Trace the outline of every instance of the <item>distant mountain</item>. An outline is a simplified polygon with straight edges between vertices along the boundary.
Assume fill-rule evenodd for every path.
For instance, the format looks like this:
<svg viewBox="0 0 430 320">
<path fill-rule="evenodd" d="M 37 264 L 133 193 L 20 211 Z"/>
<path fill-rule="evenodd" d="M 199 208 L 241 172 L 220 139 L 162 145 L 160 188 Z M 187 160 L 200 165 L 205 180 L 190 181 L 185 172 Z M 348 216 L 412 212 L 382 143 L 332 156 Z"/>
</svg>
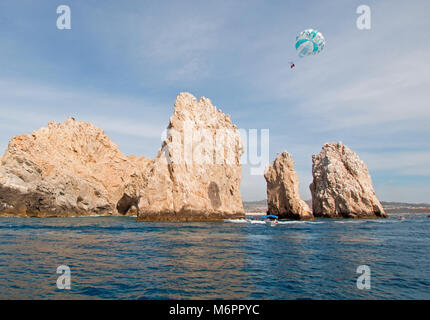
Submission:
<svg viewBox="0 0 430 320">
<path fill-rule="evenodd" d="M 383 206 L 392 207 L 403 207 L 426 208 L 430 208 L 430 204 L 424 203 L 420 203 L 416 204 L 400 202 L 389 202 L 381 201 L 381 203 Z"/>
<path fill-rule="evenodd" d="M 430 213 L 430 204 L 424 203 L 415 204 L 400 202 L 387 202 L 381 201 L 381 203 L 387 213 Z"/>
<path fill-rule="evenodd" d="M 395 202 L 391 202 L 381 201 L 381 203 L 387 213 L 430 213 L 430 204 L 426 203 L 415 203 Z M 257 201 L 244 201 L 243 204 L 246 213 L 267 212 L 267 200 L 261 200 Z M 309 200 L 304 201 L 312 208 L 312 202 L 313 201 Z"/>
<path fill-rule="evenodd" d="M 267 210 L 267 200 L 261 200 L 259 201 L 244 201 L 243 203 L 244 209 L 246 213 L 257 213 L 266 212 Z"/>
</svg>

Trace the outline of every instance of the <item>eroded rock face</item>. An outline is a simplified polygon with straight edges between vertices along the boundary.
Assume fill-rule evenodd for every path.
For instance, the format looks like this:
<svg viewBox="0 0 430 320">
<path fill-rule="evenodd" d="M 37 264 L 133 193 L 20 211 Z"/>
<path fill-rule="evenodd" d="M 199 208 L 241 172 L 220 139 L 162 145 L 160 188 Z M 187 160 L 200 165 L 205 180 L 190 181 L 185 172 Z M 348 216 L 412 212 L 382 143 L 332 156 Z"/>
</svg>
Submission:
<svg viewBox="0 0 430 320">
<path fill-rule="evenodd" d="M 286 152 L 277 155 L 276 159 L 266 168 L 264 176 L 267 183 L 267 192 L 268 214 L 272 214 L 276 215 L 280 218 L 302 220 L 314 219 L 312 213 L 308 205 L 300 198 L 299 189 L 299 183 L 297 175 L 294 169 L 294 162 L 291 155 Z"/>
<path fill-rule="evenodd" d="M 188 93 L 179 93 L 174 105 L 174 111 L 167 129 L 167 135 L 157 156 L 152 162 L 140 195 L 138 220 L 220 220 L 218 219 L 244 217 L 244 213 L 240 191 L 241 173 L 240 157 L 243 152 L 243 147 L 239 132 L 236 126 L 232 124 L 230 117 L 212 105 L 209 99 L 202 97 L 197 101 L 195 97 Z"/>
<path fill-rule="evenodd" d="M 387 216 L 374 191 L 370 175 L 366 166 L 354 152 L 340 142 L 325 144 L 320 153 L 312 156 L 313 168 L 312 166 L 313 181 L 310 187 L 312 198 L 314 216 L 319 217 L 325 217 L 366 218 L 385 217 Z"/>
<path fill-rule="evenodd" d="M 12 138 L 4 155 L 1 159 L 0 172 L 0 214 L 7 215 L 40 216 L 59 216 L 99 214 L 116 215 L 136 214 L 137 200 L 138 193 L 143 184 L 145 174 L 150 160 L 133 156 L 127 157 L 120 152 L 117 146 L 106 136 L 102 130 L 88 123 L 79 122 L 70 117 L 66 122 L 59 124 L 51 122 L 45 127 L 35 131 L 30 135 L 25 134 Z"/>
</svg>

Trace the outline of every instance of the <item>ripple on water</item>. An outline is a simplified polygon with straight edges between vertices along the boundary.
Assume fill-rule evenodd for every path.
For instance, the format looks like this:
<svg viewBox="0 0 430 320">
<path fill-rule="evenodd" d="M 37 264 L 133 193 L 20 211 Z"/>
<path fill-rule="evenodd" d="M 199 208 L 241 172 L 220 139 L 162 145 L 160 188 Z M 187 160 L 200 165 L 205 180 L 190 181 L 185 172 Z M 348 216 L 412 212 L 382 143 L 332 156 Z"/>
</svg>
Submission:
<svg viewBox="0 0 430 320">
<path fill-rule="evenodd" d="M 224 223 L 143 223 L 129 217 L 103 217 L 31 219 L 25 218 L 0 218 L 0 298 L 41 299 L 238 299 L 403 299 L 430 299 L 428 288 L 430 284 L 429 228 L 430 218 L 409 215 L 404 221 L 394 218 L 379 220 L 344 220 L 282 221 L 275 227 L 269 227 L 262 221 L 228 220 Z M 66 292 L 56 289 L 56 267 L 63 264 L 68 265 L 72 273 L 72 289 Z M 356 289 L 357 266 L 367 264 L 372 270 L 372 290 L 362 291 Z"/>
</svg>

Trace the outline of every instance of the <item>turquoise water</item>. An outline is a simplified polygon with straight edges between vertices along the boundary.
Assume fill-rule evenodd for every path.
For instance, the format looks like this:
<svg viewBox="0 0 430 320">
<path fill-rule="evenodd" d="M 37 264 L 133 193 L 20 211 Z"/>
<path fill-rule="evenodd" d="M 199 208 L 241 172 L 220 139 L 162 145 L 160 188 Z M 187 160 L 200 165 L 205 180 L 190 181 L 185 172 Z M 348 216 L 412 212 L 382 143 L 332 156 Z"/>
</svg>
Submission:
<svg viewBox="0 0 430 320">
<path fill-rule="evenodd" d="M 406 220 L 401 221 L 398 215 L 382 220 L 319 220 L 308 222 L 287 222 L 274 227 L 259 224 L 223 222 L 215 223 L 144 223 L 128 217 L 43 218 L 0 218 L 0 299 L 264 299 L 430 299 L 430 219 L 423 215 L 406 215 Z M 371 269 L 371 290 L 358 290 L 356 284 L 357 276 L 356 270 L 359 265 L 368 265 Z M 71 270 L 71 290 L 61 290 L 56 287 L 58 265 L 68 265 Z"/>
</svg>

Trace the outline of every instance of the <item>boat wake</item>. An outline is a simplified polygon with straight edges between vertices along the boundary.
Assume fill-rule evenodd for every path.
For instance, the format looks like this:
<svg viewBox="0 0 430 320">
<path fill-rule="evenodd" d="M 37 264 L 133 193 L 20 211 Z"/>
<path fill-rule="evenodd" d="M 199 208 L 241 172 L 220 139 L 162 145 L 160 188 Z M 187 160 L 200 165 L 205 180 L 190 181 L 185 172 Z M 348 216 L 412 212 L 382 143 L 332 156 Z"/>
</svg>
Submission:
<svg viewBox="0 0 430 320">
<path fill-rule="evenodd" d="M 258 224 L 265 225 L 266 221 L 261 220 L 249 219 L 226 219 L 223 221 L 228 223 L 245 224 Z M 289 221 L 282 221 L 282 220 L 277 222 L 278 225 L 282 225 L 299 224 L 322 224 L 326 222 L 318 221 L 297 221 L 293 220 Z"/>
</svg>

